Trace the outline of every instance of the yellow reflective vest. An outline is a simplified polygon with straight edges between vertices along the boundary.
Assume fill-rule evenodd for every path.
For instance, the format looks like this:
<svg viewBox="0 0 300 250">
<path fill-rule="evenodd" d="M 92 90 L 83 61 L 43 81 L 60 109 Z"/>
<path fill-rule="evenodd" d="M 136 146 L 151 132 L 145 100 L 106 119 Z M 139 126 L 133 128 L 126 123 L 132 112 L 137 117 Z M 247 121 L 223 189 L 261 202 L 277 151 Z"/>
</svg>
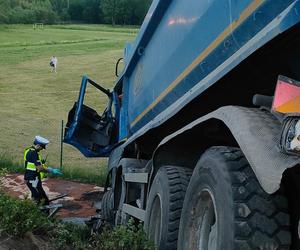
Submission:
<svg viewBox="0 0 300 250">
<path fill-rule="evenodd" d="M 39 173 L 41 180 L 45 178 L 46 177 L 46 173 L 45 172 L 41 172 L 37 170 L 35 164 L 31 162 L 27 161 L 27 155 L 29 151 L 34 151 L 36 150 L 32 147 L 28 147 L 30 148 L 26 148 L 24 152 L 24 161 L 25 169 L 31 171 L 35 171 L 39 172 Z M 37 152 L 38 158 L 44 168 L 46 168 L 47 167 L 43 164 L 42 163 L 42 159 L 41 155 Z"/>
</svg>

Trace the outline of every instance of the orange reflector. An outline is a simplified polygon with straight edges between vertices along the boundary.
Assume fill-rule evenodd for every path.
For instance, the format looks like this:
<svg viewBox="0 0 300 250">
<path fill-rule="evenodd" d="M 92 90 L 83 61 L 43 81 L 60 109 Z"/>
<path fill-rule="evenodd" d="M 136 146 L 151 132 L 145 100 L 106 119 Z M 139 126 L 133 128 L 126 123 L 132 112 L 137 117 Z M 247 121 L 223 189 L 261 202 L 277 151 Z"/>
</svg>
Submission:
<svg viewBox="0 0 300 250">
<path fill-rule="evenodd" d="M 274 111 L 282 113 L 300 113 L 300 82 L 294 80 L 287 77 L 281 76 L 279 76 L 278 79 L 274 97 L 272 108 Z"/>
</svg>

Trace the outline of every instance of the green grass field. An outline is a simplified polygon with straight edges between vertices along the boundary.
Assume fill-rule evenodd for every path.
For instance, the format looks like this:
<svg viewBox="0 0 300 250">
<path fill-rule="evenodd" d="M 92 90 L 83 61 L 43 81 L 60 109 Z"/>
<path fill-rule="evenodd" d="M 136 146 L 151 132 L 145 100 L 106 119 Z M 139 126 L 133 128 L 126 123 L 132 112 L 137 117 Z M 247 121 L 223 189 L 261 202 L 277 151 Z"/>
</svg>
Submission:
<svg viewBox="0 0 300 250">
<path fill-rule="evenodd" d="M 0 138 L 0 154 L 2 159 L 8 158 L 17 163 L 22 161 L 24 148 L 31 145 L 35 135 L 41 135 L 50 139 L 51 143 L 43 154 L 48 154 L 49 166 L 59 166 L 60 150 L 61 119 L 66 122 L 68 113 L 77 98 L 82 75 L 87 75 L 107 88 L 112 88 L 116 79 L 114 75 L 116 60 L 123 56 L 123 50 L 125 43 L 134 40 L 137 32 L 136 28 L 128 28 L 99 25 L 64 25 L 46 26 L 42 29 L 33 29 L 31 25 L 0 25 Z M 88 159 L 83 156 L 75 149 L 68 145 L 64 145 L 64 154 L 63 163 L 64 171 L 71 176 L 83 176 L 94 181 L 105 171 L 106 159 Z M 97 94 L 88 88 L 87 95 L 88 100 L 99 105 L 99 110 L 103 109 L 106 104 L 106 98 Z M 49 62 L 52 55 L 58 57 L 58 65 L 57 74 L 50 72 Z"/>
</svg>

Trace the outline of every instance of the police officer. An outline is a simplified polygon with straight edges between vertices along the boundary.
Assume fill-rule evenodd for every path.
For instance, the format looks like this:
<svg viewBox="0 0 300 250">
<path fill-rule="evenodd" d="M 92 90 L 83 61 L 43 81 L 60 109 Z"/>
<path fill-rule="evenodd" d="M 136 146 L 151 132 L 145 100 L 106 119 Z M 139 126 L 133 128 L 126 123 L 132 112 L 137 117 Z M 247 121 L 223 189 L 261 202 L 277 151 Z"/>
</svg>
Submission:
<svg viewBox="0 0 300 250">
<path fill-rule="evenodd" d="M 49 200 L 42 186 L 41 175 L 45 173 L 51 173 L 56 175 L 61 174 L 60 170 L 58 169 L 47 167 L 43 164 L 42 156 L 38 153 L 45 148 L 49 144 L 49 140 L 40 136 L 36 136 L 33 143 L 33 146 L 29 147 L 30 148 L 25 149 L 24 156 L 25 171 L 24 178 L 29 189 L 30 189 L 32 197 L 38 204 L 43 203 L 43 205 L 49 205 Z"/>
</svg>

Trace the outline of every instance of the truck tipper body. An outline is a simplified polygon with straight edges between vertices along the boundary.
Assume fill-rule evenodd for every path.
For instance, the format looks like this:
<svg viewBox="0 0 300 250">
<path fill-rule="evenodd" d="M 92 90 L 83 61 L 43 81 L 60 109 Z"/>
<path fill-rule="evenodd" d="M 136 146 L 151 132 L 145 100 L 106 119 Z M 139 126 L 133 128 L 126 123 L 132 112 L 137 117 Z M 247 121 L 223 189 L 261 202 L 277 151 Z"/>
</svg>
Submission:
<svg viewBox="0 0 300 250">
<path fill-rule="evenodd" d="M 299 195 L 300 109 L 300 42 L 300 0 L 217 0 L 204 1 L 188 0 L 154 0 L 134 42 L 126 45 L 124 52 L 124 68 L 112 90 L 108 90 L 87 77 L 83 77 L 78 100 L 70 111 L 66 127 L 64 141 L 76 147 L 87 157 L 109 157 L 106 191 L 102 201 L 102 218 L 113 224 L 126 224 L 130 216 L 143 222 L 146 233 L 155 243 L 157 249 L 197 249 L 220 250 L 247 249 L 300 249 L 298 229 L 300 213 Z M 85 89 L 90 84 L 107 96 L 108 104 L 102 115 L 84 104 Z"/>
</svg>

